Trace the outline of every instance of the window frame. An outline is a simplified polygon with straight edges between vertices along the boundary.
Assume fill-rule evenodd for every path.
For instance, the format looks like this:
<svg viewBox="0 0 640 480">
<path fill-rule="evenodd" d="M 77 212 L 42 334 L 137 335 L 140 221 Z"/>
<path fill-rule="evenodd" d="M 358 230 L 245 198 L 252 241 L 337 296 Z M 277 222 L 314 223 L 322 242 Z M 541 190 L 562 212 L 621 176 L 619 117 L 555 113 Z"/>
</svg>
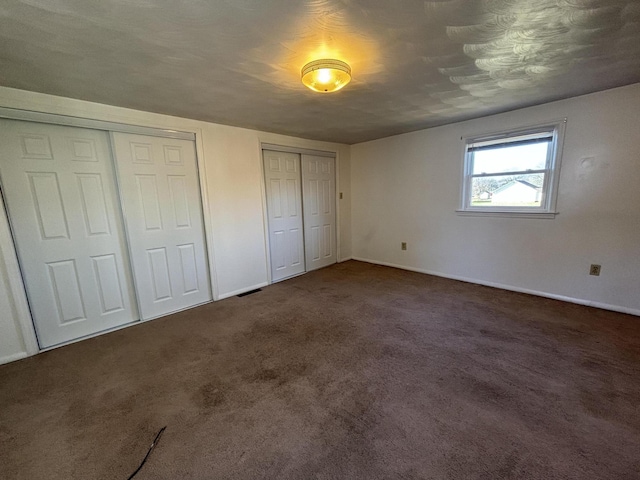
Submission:
<svg viewBox="0 0 640 480">
<path fill-rule="evenodd" d="M 462 179 L 460 193 L 460 206 L 456 213 L 463 215 L 492 216 L 506 216 L 528 218 L 553 218 L 557 215 L 556 206 L 565 127 L 567 122 L 566 118 L 560 120 L 487 134 L 462 137 L 463 145 Z M 534 136 L 543 134 L 550 133 L 552 138 L 547 153 L 545 168 L 540 170 L 510 171 L 493 174 L 473 174 L 473 152 L 469 149 L 473 147 L 495 145 L 506 143 L 511 139 L 528 135 Z M 471 206 L 472 179 L 481 176 L 492 176 L 516 174 L 526 174 L 528 173 L 544 173 L 544 180 L 541 190 L 541 203 L 539 207 L 503 206 Z"/>
</svg>

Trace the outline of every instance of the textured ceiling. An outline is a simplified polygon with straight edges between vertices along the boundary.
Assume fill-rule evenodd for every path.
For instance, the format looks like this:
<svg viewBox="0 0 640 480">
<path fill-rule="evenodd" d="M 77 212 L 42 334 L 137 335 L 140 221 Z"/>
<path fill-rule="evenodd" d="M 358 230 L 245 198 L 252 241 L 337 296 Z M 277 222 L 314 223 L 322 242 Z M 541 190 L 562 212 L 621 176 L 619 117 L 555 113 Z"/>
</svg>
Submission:
<svg viewBox="0 0 640 480">
<path fill-rule="evenodd" d="M 0 7 L 0 84 L 5 86 L 321 140 L 353 143 L 476 117 L 640 81 L 640 0 L 441 0 L 437 1 L 377 0 L 2 0 Z M 347 61 L 353 68 L 353 82 L 339 92 L 325 95 L 311 92 L 300 83 L 300 68 L 311 59 L 330 56 Z"/>
</svg>

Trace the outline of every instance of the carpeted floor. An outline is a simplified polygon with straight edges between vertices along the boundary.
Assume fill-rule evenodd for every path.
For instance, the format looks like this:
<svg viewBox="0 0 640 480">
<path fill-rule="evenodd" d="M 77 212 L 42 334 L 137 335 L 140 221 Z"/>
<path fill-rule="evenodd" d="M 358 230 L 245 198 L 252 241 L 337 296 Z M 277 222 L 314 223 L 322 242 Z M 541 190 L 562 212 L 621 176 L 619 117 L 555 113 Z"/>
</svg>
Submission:
<svg viewBox="0 0 640 480">
<path fill-rule="evenodd" d="M 136 480 L 158 479 L 640 479 L 640 318 L 425 275 L 350 261 L 265 288 L 261 292 L 241 298 L 233 298 L 95 338 L 0 367 L 0 478 L 5 479 L 126 479 L 137 468 L 159 428 L 168 427 Z"/>
</svg>

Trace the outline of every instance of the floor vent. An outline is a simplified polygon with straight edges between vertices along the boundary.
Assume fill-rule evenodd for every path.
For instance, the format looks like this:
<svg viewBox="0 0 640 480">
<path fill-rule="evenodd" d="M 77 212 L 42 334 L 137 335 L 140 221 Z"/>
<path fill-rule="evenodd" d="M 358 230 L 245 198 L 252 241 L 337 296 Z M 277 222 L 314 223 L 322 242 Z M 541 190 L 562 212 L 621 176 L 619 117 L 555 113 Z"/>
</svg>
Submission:
<svg viewBox="0 0 640 480">
<path fill-rule="evenodd" d="M 262 291 L 259 287 L 258 289 L 251 290 L 237 295 L 237 297 L 242 297 L 256 293 Z"/>
</svg>

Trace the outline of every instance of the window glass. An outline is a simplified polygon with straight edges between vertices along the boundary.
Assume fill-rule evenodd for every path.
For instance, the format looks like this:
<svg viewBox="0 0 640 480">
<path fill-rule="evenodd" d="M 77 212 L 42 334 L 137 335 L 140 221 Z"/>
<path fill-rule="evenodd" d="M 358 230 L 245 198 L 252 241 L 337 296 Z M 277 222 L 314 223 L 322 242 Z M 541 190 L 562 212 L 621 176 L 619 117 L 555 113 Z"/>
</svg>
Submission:
<svg viewBox="0 0 640 480">
<path fill-rule="evenodd" d="M 471 206 L 497 206 L 540 207 L 542 198 L 542 192 L 544 181 L 544 173 L 537 174 L 492 176 L 476 177 L 472 179 L 472 187 Z"/>
<path fill-rule="evenodd" d="M 512 171 L 541 170 L 545 168 L 547 157 L 547 153 L 550 142 L 546 141 L 541 143 L 528 144 L 512 146 L 502 146 L 486 147 L 473 152 L 473 174 L 494 173 L 502 173 Z"/>
</svg>

